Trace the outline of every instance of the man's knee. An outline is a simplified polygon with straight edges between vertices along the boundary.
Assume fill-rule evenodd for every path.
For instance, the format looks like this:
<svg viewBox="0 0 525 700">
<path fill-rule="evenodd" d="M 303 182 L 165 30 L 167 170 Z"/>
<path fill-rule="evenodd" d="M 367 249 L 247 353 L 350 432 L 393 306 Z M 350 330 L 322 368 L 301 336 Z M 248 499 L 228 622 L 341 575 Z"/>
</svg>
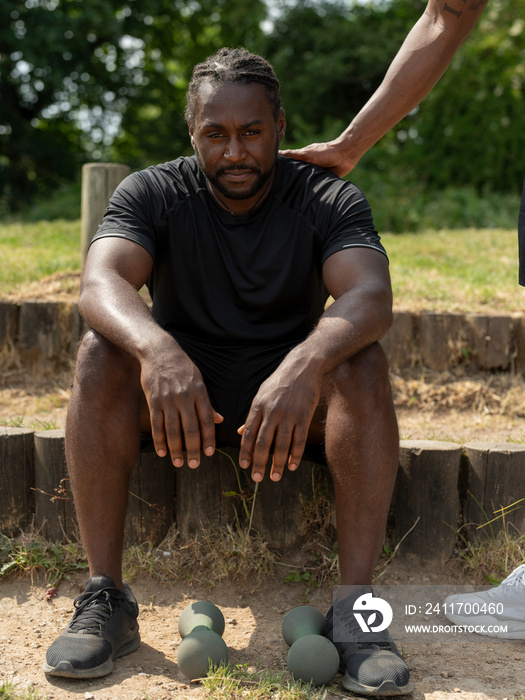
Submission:
<svg viewBox="0 0 525 700">
<path fill-rule="evenodd" d="M 331 383 L 335 393 L 357 407 L 364 409 L 368 406 L 377 405 L 377 402 L 391 401 L 391 391 L 389 377 L 389 368 L 386 356 L 380 344 L 376 342 L 362 350 L 354 356 L 343 363 L 334 370 Z"/>
<path fill-rule="evenodd" d="M 113 384 L 121 382 L 133 383 L 138 369 L 138 362 L 130 355 L 117 347 L 95 331 L 89 330 L 84 336 L 80 344 L 76 364 L 75 379 L 76 383 L 85 379 L 92 384 L 96 384 L 101 381 Z"/>
</svg>

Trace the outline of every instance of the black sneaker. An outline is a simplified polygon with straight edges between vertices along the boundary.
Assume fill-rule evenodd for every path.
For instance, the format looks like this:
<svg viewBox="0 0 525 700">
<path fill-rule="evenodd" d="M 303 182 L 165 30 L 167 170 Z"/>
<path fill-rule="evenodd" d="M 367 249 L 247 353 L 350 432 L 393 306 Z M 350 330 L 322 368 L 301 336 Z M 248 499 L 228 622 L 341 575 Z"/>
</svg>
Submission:
<svg viewBox="0 0 525 700">
<path fill-rule="evenodd" d="M 74 678 L 95 678 L 109 674 L 113 667 L 113 660 L 136 650 L 140 643 L 139 627 L 137 622 L 138 606 L 129 586 L 125 584 L 125 593 L 116 588 L 113 579 L 103 576 L 98 576 L 88 579 L 85 590 L 74 602 L 76 610 L 71 621 L 67 627 L 48 649 L 42 669 L 46 674 Z"/>
<path fill-rule="evenodd" d="M 342 684 L 345 689 L 361 694 L 372 696 L 388 696 L 399 695 L 411 692 L 413 687 L 409 680 L 409 669 L 388 632 L 363 632 L 353 611 L 354 603 L 364 593 L 373 593 L 372 588 L 368 586 L 353 593 L 343 600 L 336 602 L 326 616 L 323 632 L 335 645 L 340 655 L 341 661 L 340 671 L 343 675 Z"/>
</svg>

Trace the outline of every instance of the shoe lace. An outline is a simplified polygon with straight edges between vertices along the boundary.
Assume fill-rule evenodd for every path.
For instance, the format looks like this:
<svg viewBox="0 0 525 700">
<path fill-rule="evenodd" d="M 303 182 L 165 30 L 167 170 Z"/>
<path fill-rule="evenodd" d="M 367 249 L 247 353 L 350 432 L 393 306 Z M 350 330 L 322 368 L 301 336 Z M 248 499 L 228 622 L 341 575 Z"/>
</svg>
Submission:
<svg viewBox="0 0 525 700">
<path fill-rule="evenodd" d="M 100 632 L 113 613 L 119 606 L 122 602 L 123 594 L 117 590 L 102 589 L 98 591 L 83 593 L 75 599 L 74 604 L 76 609 L 70 627 L 71 631 L 82 631 L 89 634 L 96 634 Z"/>
<path fill-rule="evenodd" d="M 341 606 L 337 613 L 334 612 L 334 618 L 337 614 L 337 624 L 342 624 L 348 633 L 348 639 L 345 641 L 351 641 L 356 644 L 360 649 L 371 648 L 376 648 L 392 650 L 392 646 L 391 639 L 386 630 L 383 631 L 363 632 L 353 612 Z"/>
<path fill-rule="evenodd" d="M 518 566 L 506 579 L 504 579 L 500 585 L 510 586 L 514 586 L 525 585 L 525 564 Z"/>
</svg>

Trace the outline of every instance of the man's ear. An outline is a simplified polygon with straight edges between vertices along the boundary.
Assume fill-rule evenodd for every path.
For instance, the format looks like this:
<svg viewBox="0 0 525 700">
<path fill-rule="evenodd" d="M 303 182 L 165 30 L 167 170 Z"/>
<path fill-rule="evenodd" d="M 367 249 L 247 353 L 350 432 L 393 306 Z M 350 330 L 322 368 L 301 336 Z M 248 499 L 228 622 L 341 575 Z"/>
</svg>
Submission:
<svg viewBox="0 0 525 700">
<path fill-rule="evenodd" d="M 194 139 L 194 129 L 191 123 L 188 122 L 188 127 L 190 138 L 191 144 L 193 148 L 195 148 Z"/>
<path fill-rule="evenodd" d="M 284 137 L 286 129 L 286 119 L 284 110 L 281 107 L 277 123 L 277 129 L 279 144 Z"/>
</svg>

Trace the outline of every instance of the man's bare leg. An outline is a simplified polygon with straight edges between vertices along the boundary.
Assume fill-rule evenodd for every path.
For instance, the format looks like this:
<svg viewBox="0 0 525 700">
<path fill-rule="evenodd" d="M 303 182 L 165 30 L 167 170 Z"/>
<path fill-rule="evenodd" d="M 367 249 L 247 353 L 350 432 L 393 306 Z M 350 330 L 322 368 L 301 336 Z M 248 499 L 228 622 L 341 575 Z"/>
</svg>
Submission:
<svg viewBox="0 0 525 700">
<path fill-rule="evenodd" d="M 361 352 L 330 375 L 325 390 L 327 405 L 325 432 L 326 455 L 334 482 L 341 585 L 362 585 L 370 583 L 383 544 L 388 513 L 398 467 L 399 449 L 399 436 L 388 375 L 388 363 L 379 344 L 375 344 Z"/>
<path fill-rule="evenodd" d="M 139 453 L 141 393 L 137 361 L 95 333 L 89 331 L 81 344 L 66 425 L 66 455 L 81 537 L 87 553 L 90 575 L 84 591 L 75 600 L 75 611 L 68 625 L 48 648 L 42 669 L 48 675 L 75 678 L 98 678 L 111 672 L 115 659 L 135 651 L 140 644 L 137 603 L 130 589 L 122 582 L 122 559 L 123 537 L 130 474 Z"/>
<path fill-rule="evenodd" d="M 122 590 L 122 559 L 124 524 L 127 505 L 129 476 L 139 454 L 140 440 L 140 397 L 139 366 L 136 360 L 111 344 L 98 334 L 89 331 L 80 348 L 66 426 L 66 456 L 81 537 L 88 557 L 90 576 L 102 575 L 112 578 L 116 586 Z"/>
<path fill-rule="evenodd" d="M 325 435 L 327 459 L 334 480 L 341 584 L 336 601 L 326 617 L 324 632 L 335 644 L 345 670 L 342 682 L 344 688 L 356 693 L 376 696 L 405 694 L 413 689 L 409 679 L 409 669 L 387 631 L 363 634 L 353 613 L 355 602 L 363 593 L 372 594 L 372 589 L 362 587 L 372 582 L 373 573 L 383 544 L 388 513 L 398 466 L 399 439 L 388 374 L 388 365 L 381 347 L 377 343 L 362 351 L 327 377 L 324 395 L 327 401 Z"/>
</svg>

